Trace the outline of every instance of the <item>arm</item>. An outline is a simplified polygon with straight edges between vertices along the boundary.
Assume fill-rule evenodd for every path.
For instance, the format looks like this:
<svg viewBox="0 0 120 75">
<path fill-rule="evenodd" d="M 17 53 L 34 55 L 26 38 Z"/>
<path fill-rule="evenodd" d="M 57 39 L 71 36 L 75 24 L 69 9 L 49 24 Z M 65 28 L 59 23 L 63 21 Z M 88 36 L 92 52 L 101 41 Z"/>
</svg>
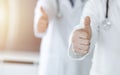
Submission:
<svg viewBox="0 0 120 75">
<path fill-rule="evenodd" d="M 35 10 L 34 23 L 34 33 L 36 37 L 41 38 L 44 36 L 47 31 L 48 25 L 49 25 L 49 21 L 54 17 L 56 12 L 55 13 L 55 8 L 53 0 L 49 1 L 50 0 L 38 0 Z"/>
<path fill-rule="evenodd" d="M 100 0 L 89 0 L 85 6 L 84 9 L 83 13 L 81 18 L 80 25 L 79 25 L 76 27 L 74 29 L 70 37 L 69 46 L 69 56 L 75 59 L 80 60 L 84 59 L 84 58 L 90 54 L 91 50 L 93 50 L 98 36 L 98 31 L 99 15 L 99 10 L 98 12 L 99 7 L 95 4 L 99 3 L 98 1 Z M 91 30 L 91 31 L 84 26 L 86 26 L 86 22 L 90 22 L 87 24 L 91 26 L 89 26 Z M 77 39 L 77 37 L 81 36 L 81 33 L 82 35 L 83 33 L 82 38 L 85 38 L 85 40 Z M 83 46 L 79 45 L 80 44 L 79 43 L 86 44 L 87 45 Z M 73 42 L 73 41 L 75 40 L 80 43 Z M 90 32 L 90 34 L 86 33 L 89 32 Z M 77 44 L 77 47 L 75 47 L 76 45 Z M 82 29 L 82 33 L 81 31 Z M 84 32 L 85 34 L 83 34 Z M 80 50 L 81 49 L 83 50 Z"/>
</svg>

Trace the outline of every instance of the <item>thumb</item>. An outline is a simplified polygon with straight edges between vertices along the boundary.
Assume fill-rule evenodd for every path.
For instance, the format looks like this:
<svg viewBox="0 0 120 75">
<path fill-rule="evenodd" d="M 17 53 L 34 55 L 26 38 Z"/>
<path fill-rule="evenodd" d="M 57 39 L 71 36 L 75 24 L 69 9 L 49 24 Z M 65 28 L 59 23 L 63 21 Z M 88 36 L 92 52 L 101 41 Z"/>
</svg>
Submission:
<svg viewBox="0 0 120 75">
<path fill-rule="evenodd" d="M 89 16 L 88 15 L 85 19 L 84 23 L 85 25 L 85 29 L 89 30 L 91 28 L 90 25 L 91 21 Z"/>
<path fill-rule="evenodd" d="M 92 33 L 90 24 L 91 22 L 90 17 L 88 15 L 85 19 L 84 23 L 85 25 L 85 31 L 87 31 L 87 32 L 89 36 L 88 36 L 90 40 L 91 36 L 91 32 Z"/>
<path fill-rule="evenodd" d="M 44 7 L 40 7 L 41 14 L 42 13 L 45 17 L 47 15 L 44 9 L 42 8 Z"/>
</svg>

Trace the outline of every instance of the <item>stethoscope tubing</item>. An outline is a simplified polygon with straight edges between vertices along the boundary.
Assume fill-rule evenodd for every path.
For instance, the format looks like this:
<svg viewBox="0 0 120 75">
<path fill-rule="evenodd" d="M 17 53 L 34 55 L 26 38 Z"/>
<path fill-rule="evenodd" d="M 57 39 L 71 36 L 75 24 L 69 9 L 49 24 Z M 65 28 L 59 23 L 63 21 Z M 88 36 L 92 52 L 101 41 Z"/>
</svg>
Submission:
<svg viewBox="0 0 120 75">
<path fill-rule="evenodd" d="M 109 6 L 109 0 L 107 0 L 106 5 L 106 16 L 104 17 L 108 18 Z"/>
</svg>

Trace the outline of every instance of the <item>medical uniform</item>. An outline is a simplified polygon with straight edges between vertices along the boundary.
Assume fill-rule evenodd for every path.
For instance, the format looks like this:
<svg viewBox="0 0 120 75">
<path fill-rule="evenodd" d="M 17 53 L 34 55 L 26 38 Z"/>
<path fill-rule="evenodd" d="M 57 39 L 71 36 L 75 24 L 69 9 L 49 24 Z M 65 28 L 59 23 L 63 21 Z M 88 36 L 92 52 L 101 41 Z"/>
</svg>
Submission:
<svg viewBox="0 0 120 75">
<path fill-rule="evenodd" d="M 90 17 L 91 21 L 92 37 L 91 36 L 90 48 L 89 53 L 83 56 L 77 55 L 75 55 L 74 51 L 72 49 L 71 44 L 71 40 L 70 42 L 70 46 L 69 53 L 72 58 L 79 60 L 83 60 L 87 58 L 90 53 L 91 55 L 91 51 L 94 51 L 92 64 L 92 68 L 90 72 L 90 75 L 120 75 L 120 43 L 120 11 L 120 0 L 109 0 L 109 7 L 108 14 L 108 18 L 111 23 L 111 25 L 104 25 L 104 23 L 103 23 L 105 19 L 106 11 L 106 4 L 107 0 L 90 0 L 86 3 L 82 16 L 82 18 L 80 23 L 81 24 L 76 27 L 75 28 L 73 32 L 78 29 L 83 28 L 84 22 L 85 17 L 88 16 Z"/>
<path fill-rule="evenodd" d="M 84 62 L 91 61 L 88 59 L 83 62 L 71 60 L 68 56 L 68 40 L 70 33 L 75 25 L 79 24 L 80 17 L 82 12 L 82 7 L 83 9 L 84 3 L 87 1 L 83 0 L 75 0 L 75 4 L 73 5 L 72 6 L 69 0 L 59 0 L 59 12 L 58 11 L 58 3 L 57 5 L 56 0 L 39 0 L 36 7 L 35 12 L 34 28 L 35 36 L 41 38 L 42 38 L 41 47 L 40 58 L 39 75 L 87 75 L 89 71 L 90 64 Z M 48 14 L 49 22 L 48 28 L 46 32 L 44 33 L 38 33 L 37 30 L 37 24 L 39 19 L 42 15 L 42 13 L 40 11 L 40 7 L 44 7 L 43 8 L 46 12 Z M 84 65 L 84 68 L 81 67 Z M 59 13 L 59 15 L 57 14 Z M 84 69 L 86 70 L 83 70 Z"/>
</svg>

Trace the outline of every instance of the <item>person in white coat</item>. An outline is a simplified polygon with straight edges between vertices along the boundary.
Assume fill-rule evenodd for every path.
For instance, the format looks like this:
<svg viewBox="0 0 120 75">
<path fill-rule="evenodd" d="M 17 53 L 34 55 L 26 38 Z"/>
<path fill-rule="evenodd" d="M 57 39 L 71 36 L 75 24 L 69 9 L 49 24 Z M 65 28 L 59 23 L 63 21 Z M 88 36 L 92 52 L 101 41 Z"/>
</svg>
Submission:
<svg viewBox="0 0 120 75">
<path fill-rule="evenodd" d="M 88 75 L 91 64 L 86 62 L 90 61 L 90 58 L 82 62 L 76 61 L 69 59 L 67 55 L 66 54 L 68 53 L 67 48 L 68 44 L 68 40 L 70 33 L 75 25 L 79 24 L 79 20 L 82 12 L 82 9 L 86 0 L 38 0 L 38 2 L 35 11 L 34 28 L 35 36 L 39 38 L 42 38 L 40 52 L 40 62 L 39 71 L 39 75 Z M 84 65 L 85 68 L 81 67 Z"/>
<path fill-rule="evenodd" d="M 81 20 L 79 25 L 74 29 L 70 38 L 69 51 L 69 55 L 73 58 L 77 60 L 82 60 L 86 59 L 89 54 L 91 54 L 91 51 L 94 51 L 92 63 L 92 67 L 90 73 L 90 75 L 120 75 L 120 39 L 120 19 L 120 0 L 89 0 L 86 4 L 84 9 L 83 12 Z"/>
</svg>

